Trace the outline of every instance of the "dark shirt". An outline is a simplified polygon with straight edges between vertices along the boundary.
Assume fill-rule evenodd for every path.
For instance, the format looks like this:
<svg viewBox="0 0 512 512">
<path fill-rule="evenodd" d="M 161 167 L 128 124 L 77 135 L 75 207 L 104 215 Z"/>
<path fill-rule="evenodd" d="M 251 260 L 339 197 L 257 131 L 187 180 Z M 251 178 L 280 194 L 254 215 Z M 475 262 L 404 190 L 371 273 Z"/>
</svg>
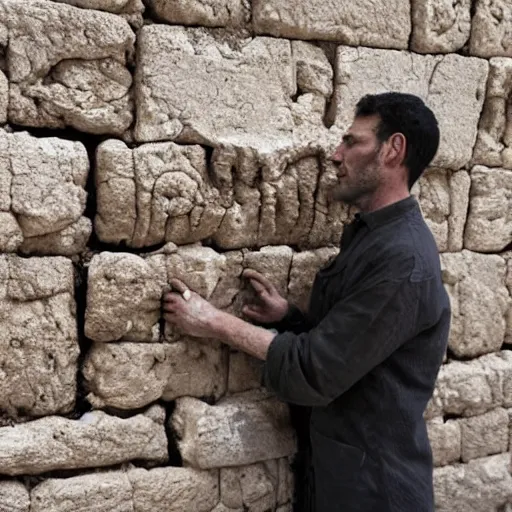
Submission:
<svg viewBox="0 0 512 512">
<path fill-rule="evenodd" d="M 450 323 L 450 304 L 442 282 L 439 257 L 435 241 L 423 218 L 416 200 L 410 197 L 374 212 L 360 215 L 344 231 L 339 255 L 315 276 L 308 313 L 304 316 L 293 306 L 282 323 L 287 330 L 275 336 L 270 346 L 264 369 L 264 384 L 286 402 L 311 407 L 310 432 L 315 505 L 310 508 L 316 512 L 433 512 L 432 456 L 423 414 L 445 353 Z"/>
</svg>

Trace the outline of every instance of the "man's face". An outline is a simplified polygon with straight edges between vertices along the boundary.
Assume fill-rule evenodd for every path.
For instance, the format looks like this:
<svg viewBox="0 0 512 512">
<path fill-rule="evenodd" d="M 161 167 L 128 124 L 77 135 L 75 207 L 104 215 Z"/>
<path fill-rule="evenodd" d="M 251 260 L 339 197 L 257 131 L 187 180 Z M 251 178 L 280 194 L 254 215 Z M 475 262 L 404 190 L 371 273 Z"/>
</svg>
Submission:
<svg viewBox="0 0 512 512">
<path fill-rule="evenodd" d="M 338 181 L 332 192 L 333 199 L 350 204 L 358 204 L 360 199 L 372 194 L 379 186 L 381 182 L 379 155 L 381 145 L 376 136 L 376 132 L 379 121 L 378 116 L 356 117 L 331 158 L 337 167 Z"/>
</svg>

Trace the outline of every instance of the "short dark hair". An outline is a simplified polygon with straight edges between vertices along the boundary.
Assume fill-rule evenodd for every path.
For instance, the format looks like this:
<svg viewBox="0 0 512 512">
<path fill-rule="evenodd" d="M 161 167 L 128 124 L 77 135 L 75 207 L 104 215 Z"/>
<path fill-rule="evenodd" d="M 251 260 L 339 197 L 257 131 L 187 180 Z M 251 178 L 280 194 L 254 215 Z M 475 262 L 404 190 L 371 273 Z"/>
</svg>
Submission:
<svg viewBox="0 0 512 512">
<path fill-rule="evenodd" d="M 440 137 L 438 123 L 434 114 L 419 97 L 411 94 L 392 92 L 372 95 L 366 95 L 357 102 L 355 114 L 356 118 L 378 115 L 380 119 L 376 134 L 379 141 L 384 142 L 393 134 L 399 132 L 405 136 L 407 143 L 404 163 L 409 172 L 408 184 L 410 189 L 433 159 L 438 149 Z"/>
</svg>

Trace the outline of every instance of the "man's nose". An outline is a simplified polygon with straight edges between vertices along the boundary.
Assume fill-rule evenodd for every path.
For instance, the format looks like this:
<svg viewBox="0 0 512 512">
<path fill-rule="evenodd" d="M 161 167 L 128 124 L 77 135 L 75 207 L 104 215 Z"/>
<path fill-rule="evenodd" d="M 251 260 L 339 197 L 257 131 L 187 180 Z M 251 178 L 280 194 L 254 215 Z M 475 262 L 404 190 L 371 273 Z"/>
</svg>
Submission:
<svg viewBox="0 0 512 512">
<path fill-rule="evenodd" d="M 343 160 L 343 146 L 341 143 L 336 149 L 332 155 L 331 158 L 332 161 L 337 163 L 341 163 Z"/>
</svg>

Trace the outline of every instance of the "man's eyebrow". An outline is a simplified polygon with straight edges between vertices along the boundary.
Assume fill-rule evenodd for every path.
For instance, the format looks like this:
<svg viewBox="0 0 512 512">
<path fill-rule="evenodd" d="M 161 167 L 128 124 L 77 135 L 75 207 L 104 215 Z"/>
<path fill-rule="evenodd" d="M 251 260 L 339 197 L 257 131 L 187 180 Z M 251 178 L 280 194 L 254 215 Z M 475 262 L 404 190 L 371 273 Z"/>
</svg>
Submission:
<svg viewBox="0 0 512 512">
<path fill-rule="evenodd" d="M 347 142 L 355 140 L 356 137 L 353 134 L 349 133 L 344 135 L 343 134 L 342 140 L 345 142 Z"/>
</svg>

